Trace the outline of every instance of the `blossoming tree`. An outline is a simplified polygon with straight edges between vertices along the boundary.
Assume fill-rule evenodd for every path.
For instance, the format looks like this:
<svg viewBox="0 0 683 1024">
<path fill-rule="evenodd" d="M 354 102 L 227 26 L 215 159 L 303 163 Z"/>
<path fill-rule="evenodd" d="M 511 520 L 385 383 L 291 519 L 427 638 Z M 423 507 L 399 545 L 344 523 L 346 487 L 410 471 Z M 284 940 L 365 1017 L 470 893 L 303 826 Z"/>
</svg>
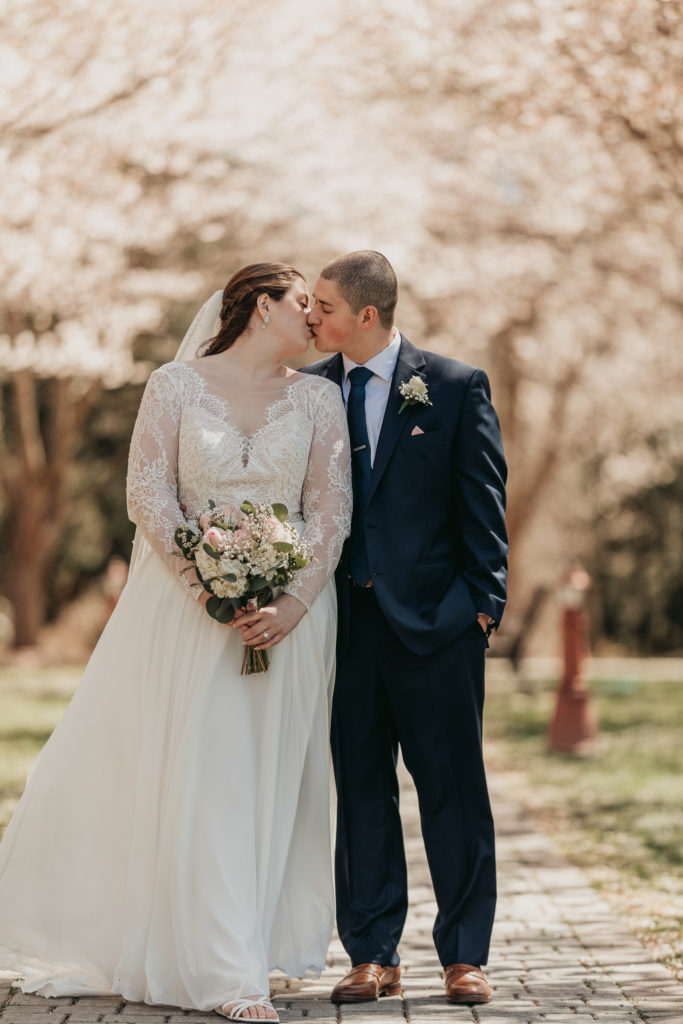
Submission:
<svg viewBox="0 0 683 1024">
<path fill-rule="evenodd" d="M 64 507 L 64 484 L 78 431 L 101 388 L 148 373 L 135 359 L 134 342 L 141 332 L 166 331 L 169 308 L 201 300 L 240 261 L 274 257 L 292 262 L 313 278 L 322 261 L 349 248 L 380 248 L 396 266 L 401 284 L 399 325 L 414 342 L 483 365 L 491 374 L 511 469 L 509 526 L 513 543 L 512 624 L 529 618 L 535 586 L 548 586 L 560 556 L 580 552 L 587 520 L 630 489 L 668 474 L 680 436 L 683 365 L 680 251 L 683 247 L 682 128 L 677 75 L 683 51 L 681 6 L 667 0 L 616 0 L 612 3 L 472 0 L 377 0 L 253 2 L 205 0 L 94 2 L 15 0 L 5 8 L 0 46 L 0 257 L 4 294 L 0 317 L 0 365 L 4 414 L 0 479 L 10 546 L 8 584 L 19 643 L 32 643 L 44 615 L 45 580 Z M 589 494 L 582 491 L 583 464 L 597 454 L 603 471 Z"/>
</svg>

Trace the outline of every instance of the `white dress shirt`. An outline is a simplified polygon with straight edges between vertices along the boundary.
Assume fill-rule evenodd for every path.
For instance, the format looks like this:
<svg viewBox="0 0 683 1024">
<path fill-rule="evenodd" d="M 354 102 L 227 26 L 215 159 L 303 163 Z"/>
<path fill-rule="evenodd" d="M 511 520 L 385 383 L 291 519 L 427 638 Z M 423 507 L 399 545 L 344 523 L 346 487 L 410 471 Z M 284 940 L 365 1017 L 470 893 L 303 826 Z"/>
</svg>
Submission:
<svg viewBox="0 0 683 1024">
<path fill-rule="evenodd" d="M 373 375 L 366 384 L 365 409 L 368 434 L 371 452 L 371 465 L 374 461 L 378 439 L 390 391 L 391 382 L 400 350 L 401 335 L 395 326 L 390 343 L 378 353 L 364 364 L 357 364 L 343 354 L 344 374 L 342 384 L 342 389 L 345 405 L 350 391 L 350 384 L 348 377 L 350 371 L 360 365 L 372 371 Z"/>
</svg>

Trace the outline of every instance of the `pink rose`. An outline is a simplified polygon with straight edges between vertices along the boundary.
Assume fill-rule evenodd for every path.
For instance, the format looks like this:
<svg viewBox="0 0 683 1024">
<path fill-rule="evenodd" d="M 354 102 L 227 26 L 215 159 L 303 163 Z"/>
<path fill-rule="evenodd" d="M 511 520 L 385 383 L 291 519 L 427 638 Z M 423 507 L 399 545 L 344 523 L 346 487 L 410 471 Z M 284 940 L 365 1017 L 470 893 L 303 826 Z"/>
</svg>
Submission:
<svg viewBox="0 0 683 1024">
<path fill-rule="evenodd" d="M 199 525 L 203 533 L 209 525 L 211 513 L 209 512 L 205 512 L 200 516 L 199 521 Z"/>
<path fill-rule="evenodd" d="M 234 528 L 238 526 L 241 518 L 241 512 L 240 507 L 233 503 L 229 503 L 221 509 L 221 516 L 223 520 L 229 527 Z"/>
<path fill-rule="evenodd" d="M 235 531 L 233 535 L 234 542 L 246 542 L 252 540 L 252 535 L 250 529 L 240 528 Z"/>
<path fill-rule="evenodd" d="M 286 532 L 281 522 L 271 517 L 264 522 L 262 530 L 262 535 L 264 540 L 271 543 L 276 543 L 288 540 Z"/>
<path fill-rule="evenodd" d="M 225 549 L 227 538 L 224 531 L 216 527 L 213 527 L 208 530 L 204 536 L 204 541 L 216 550 L 221 551 Z"/>
</svg>

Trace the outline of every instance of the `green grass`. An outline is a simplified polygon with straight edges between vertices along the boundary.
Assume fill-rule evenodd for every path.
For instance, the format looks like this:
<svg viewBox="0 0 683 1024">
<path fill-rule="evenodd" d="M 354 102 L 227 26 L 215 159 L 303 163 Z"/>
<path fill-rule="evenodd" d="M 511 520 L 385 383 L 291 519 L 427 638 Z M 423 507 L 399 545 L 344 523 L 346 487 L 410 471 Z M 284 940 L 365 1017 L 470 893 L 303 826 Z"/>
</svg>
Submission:
<svg viewBox="0 0 683 1024">
<path fill-rule="evenodd" d="M 494 692 L 488 699 L 486 714 L 487 737 L 504 745 L 504 757 L 516 768 L 524 771 L 535 789 L 544 813 L 590 831 L 594 843 L 600 846 L 603 861 L 607 853 L 612 866 L 626 867 L 645 879 L 657 879 L 662 872 L 681 871 L 683 844 L 683 682 L 645 683 L 619 694 L 609 682 L 592 684 L 592 701 L 598 718 L 600 733 L 595 754 L 579 758 L 547 753 L 547 732 L 555 701 L 555 690 L 547 684 L 532 694 Z"/>
<path fill-rule="evenodd" d="M 621 681 L 604 679 L 591 684 L 591 701 L 599 722 L 599 737 L 594 753 L 580 757 L 547 753 L 548 725 L 555 706 L 555 683 L 538 684 L 531 693 L 513 692 L 510 682 L 494 684 L 487 700 L 486 735 L 490 742 L 491 764 L 523 773 L 526 799 L 572 860 L 588 871 L 596 885 L 627 913 L 635 930 L 678 975 L 683 978 L 683 730 L 683 682 Z"/>
</svg>

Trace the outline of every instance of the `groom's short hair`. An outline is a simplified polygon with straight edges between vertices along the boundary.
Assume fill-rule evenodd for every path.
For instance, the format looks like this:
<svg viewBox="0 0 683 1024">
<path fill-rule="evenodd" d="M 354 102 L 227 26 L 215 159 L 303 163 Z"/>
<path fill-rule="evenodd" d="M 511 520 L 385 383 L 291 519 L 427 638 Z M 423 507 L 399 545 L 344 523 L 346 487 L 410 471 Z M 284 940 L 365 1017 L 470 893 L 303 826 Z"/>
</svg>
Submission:
<svg viewBox="0 0 683 1024">
<path fill-rule="evenodd" d="M 338 257 L 327 264 L 321 272 L 323 278 L 337 282 L 340 292 L 355 314 L 366 306 L 373 306 L 377 309 L 382 326 L 388 329 L 393 326 L 393 318 L 398 296 L 398 287 L 396 275 L 388 260 L 379 252 L 367 250 L 360 250 Z"/>
</svg>

